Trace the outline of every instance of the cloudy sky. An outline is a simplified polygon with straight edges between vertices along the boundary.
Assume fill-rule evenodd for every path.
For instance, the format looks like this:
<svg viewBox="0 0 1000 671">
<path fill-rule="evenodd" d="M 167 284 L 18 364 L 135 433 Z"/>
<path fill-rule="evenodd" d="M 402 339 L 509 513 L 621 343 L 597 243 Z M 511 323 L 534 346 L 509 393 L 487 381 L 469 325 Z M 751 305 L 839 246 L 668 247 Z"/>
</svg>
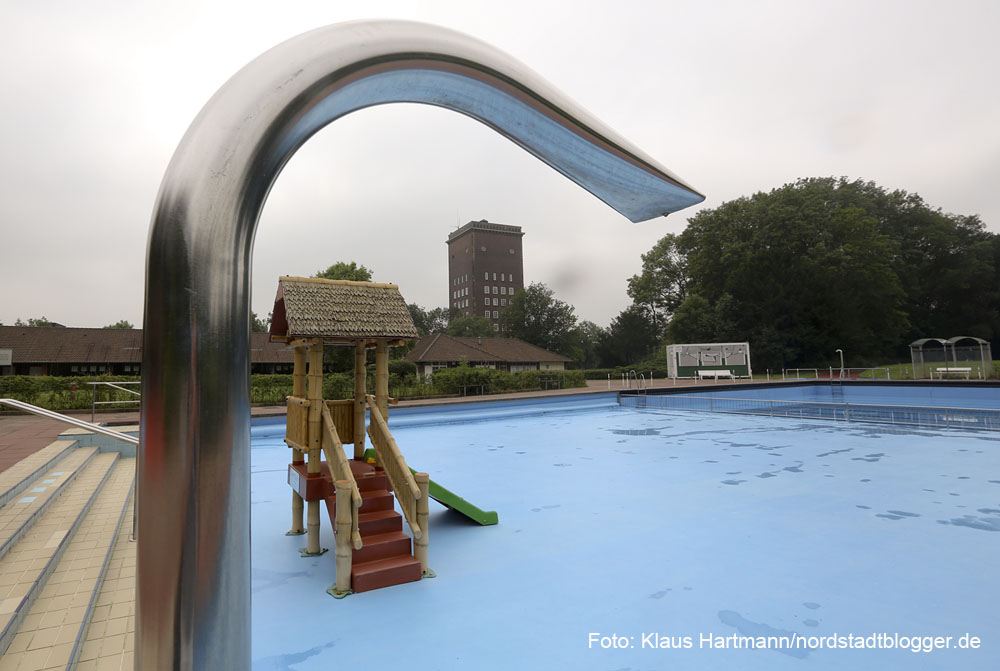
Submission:
<svg viewBox="0 0 1000 671">
<path fill-rule="evenodd" d="M 1000 231 L 1000 73 L 1000 4 L 991 0 L 778 2 L 567 1 L 275 2 L 92 0 L 87 2 L 0 0 L 0 323 L 40 316 L 71 326 L 101 326 L 122 319 L 141 323 L 146 236 L 155 195 L 171 154 L 191 120 L 219 86 L 253 57 L 291 36 L 325 24 L 363 18 L 405 18 L 439 24 L 469 33 L 512 54 L 709 197 L 703 208 L 809 176 L 849 176 L 916 193 L 946 212 L 980 215 L 992 231 Z M 447 304 L 448 292 L 445 237 L 457 226 L 475 218 L 524 227 L 525 279 L 545 282 L 583 318 L 604 326 L 627 304 L 626 279 L 639 271 L 640 257 L 665 233 L 680 232 L 694 209 L 635 225 L 486 127 L 453 112 L 417 105 L 392 105 L 363 111 L 339 120 L 306 143 L 279 177 L 262 214 L 254 254 L 253 307 L 268 314 L 279 274 L 309 275 L 339 260 L 354 260 L 373 269 L 375 280 L 398 283 L 406 300 L 431 308 Z"/>
</svg>

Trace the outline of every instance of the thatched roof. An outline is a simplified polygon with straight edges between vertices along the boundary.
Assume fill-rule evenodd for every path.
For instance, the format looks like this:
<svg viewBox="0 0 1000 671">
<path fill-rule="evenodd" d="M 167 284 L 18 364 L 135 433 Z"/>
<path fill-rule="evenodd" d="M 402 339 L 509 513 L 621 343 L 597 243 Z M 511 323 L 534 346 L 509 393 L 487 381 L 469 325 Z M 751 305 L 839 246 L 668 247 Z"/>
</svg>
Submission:
<svg viewBox="0 0 1000 671">
<path fill-rule="evenodd" d="M 270 333 L 272 340 L 283 341 L 318 338 L 328 342 L 342 342 L 361 339 L 415 339 L 418 334 L 397 285 L 387 284 L 280 276 L 273 312 Z"/>
</svg>

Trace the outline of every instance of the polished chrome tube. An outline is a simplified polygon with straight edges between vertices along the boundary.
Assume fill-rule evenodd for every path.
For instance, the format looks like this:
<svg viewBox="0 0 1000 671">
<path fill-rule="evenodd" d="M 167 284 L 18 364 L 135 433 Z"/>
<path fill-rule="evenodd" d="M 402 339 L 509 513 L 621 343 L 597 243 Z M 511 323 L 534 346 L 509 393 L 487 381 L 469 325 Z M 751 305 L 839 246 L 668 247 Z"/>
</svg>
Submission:
<svg viewBox="0 0 1000 671">
<path fill-rule="evenodd" d="M 148 241 L 143 344 L 142 423 L 139 457 L 139 524 L 145 531 L 138 544 L 136 668 L 142 671 L 157 669 L 250 669 L 249 334 L 250 267 L 255 227 L 268 191 L 285 163 L 312 134 L 341 116 L 366 107 L 393 102 L 419 102 L 448 108 L 476 118 L 533 154 L 635 222 L 662 215 L 701 201 L 704 197 L 606 127 L 518 62 L 482 42 L 446 29 L 407 22 L 383 21 L 340 24 L 315 30 L 278 45 L 243 68 L 218 91 L 192 123 L 171 160 L 157 197 Z"/>
</svg>

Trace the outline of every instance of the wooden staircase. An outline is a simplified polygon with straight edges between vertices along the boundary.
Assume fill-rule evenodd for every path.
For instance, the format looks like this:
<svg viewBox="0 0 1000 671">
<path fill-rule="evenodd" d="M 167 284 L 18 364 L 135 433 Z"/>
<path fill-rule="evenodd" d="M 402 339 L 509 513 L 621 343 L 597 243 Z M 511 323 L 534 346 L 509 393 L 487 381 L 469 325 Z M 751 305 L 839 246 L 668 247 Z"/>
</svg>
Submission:
<svg viewBox="0 0 1000 671">
<path fill-rule="evenodd" d="M 352 551 L 351 588 L 355 593 L 420 580 L 422 574 L 419 560 L 414 557 L 411 537 L 403 531 L 403 517 L 395 508 L 395 500 L 387 477 L 381 468 L 356 460 L 350 460 L 350 465 L 362 497 L 363 504 L 358 511 L 358 525 L 363 547 Z M 331 522 L 335 528 L 337 497 L 328 465 L 324 461 L 321 476 L 323 482 L 322 493 Z"/>
</svg>

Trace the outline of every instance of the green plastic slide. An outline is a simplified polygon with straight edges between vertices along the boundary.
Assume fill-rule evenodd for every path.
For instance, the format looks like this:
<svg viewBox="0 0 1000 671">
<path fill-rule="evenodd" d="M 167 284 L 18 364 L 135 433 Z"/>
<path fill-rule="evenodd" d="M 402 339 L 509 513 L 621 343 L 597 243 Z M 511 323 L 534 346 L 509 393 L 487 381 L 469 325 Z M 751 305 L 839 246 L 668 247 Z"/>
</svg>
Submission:
<svg viewBox="0 0 1000 671">
<path fill-rule="evenodd" d="M 494 511 L 485 511 L 471 503 L 432 480 L 429 480 L 429 496 L 446 507 L 462 514 L 481 525 L 494 525 L 498 523 L 498 514 Z M 369 448 L 365 453 L 365 459 L 375 458 L 374 450 Z M 410 468 L 411 472 L 415 474 L 417 470 Z"/>
</svg>

